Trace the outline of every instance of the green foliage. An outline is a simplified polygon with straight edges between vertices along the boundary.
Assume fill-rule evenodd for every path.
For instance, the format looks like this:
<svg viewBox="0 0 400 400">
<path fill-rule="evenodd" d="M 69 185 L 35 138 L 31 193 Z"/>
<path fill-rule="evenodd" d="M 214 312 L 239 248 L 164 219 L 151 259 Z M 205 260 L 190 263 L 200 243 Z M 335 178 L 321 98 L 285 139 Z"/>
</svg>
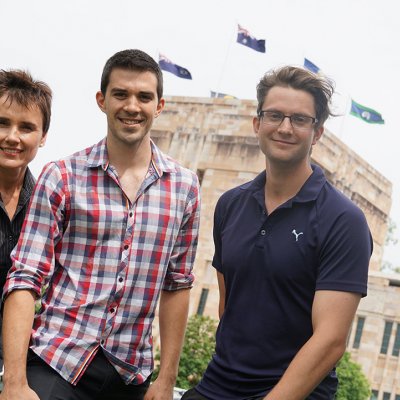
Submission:
<svg viewBox="0 0 400 400">
<path fill-rule="evenodd" d="M 350 357 L 350 353 L 346 352 L 338 364 L 337 369 L 337 373 L 339 381 L 339 385 L 336 400 L 366 400 L 370 398 L 371 392 L 369 383 L 362 371 L 360 365 L 352 361 Z"/>
<path fill-rule="evenodd" d="M 210 317 L 195 315 L 189 318 L 185 336 L 184 344 L 180 360 L 178 375 L 176 386 L 184 389 L 188 389 L 195 386 L 200 380 L 211 358 L 215 348 L 215 334 L 218 322 Z M 154 372 L 153 379 L 157 377 L 160 368 L 157 367 Z M 160 359 L 160 355 L 158 351 L 155 356 L 156 361 Z"/>
<path fill-rule="evenodd" d="M 397 231 L 397 226 L 395 222 L 390 218 L 389 219 L 387 229 L 387 231 L 385 241 L 385 246 L 390 247 L 394 247 L 398 245 Z M 384 272 L 393 273 L 393 272 L 398 273 L 400 273 L 400 266 L 394 266 L 391 262 L 384 260 L 381 266 L 380 270 Z"/>
<path fill-rule="evenodd" d="M 398 238 L 396 238 L 396 232 L 397 226 L 395 222 L 391 219 L 389 219 L 388 226 L 388 228 L 385 240 L 385 245 L 396 245 L 398 242 Z"/>
</svg>

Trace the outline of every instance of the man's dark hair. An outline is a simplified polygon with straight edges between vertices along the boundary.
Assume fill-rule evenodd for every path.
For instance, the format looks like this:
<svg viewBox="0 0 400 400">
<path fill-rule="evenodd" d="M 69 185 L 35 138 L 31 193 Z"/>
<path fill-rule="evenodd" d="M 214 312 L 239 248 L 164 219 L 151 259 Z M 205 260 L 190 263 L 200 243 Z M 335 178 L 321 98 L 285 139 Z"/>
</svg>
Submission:
<svg viewBox="0 0 400 400">
<path fill-rule="evenodd" d="M 47 133 L 49 129 L 51 117 L 52 92 L 49 86 L 45 83 L 41 81 L 37 81 L 33 79 L 29 72 L 21 70 L 0 70 L 0 97 L 6 96 L 6 100 L 10 101 L 10 105 L 14 101 L 18 104 L 29 109 L 33 106 L 37 106 L 42 113 L 43 125 L 43 133 Z"/>
<path fill-rule="evenodd" d="M 155 60 L 146 53 L 137 49 L 127 49 L 116 53 L 108 59 L 103 69 L 101 80 L 101 91 L 104 97 L 105 96 L 111 73 L 113 69 L 117 68 L 140 71 L 149 71 L 155 74 L 157 79 L 157 90 L 158 100 L 162 99 L 163 91 L 163 76 L 161 70 Z"/>
<path fill-rule="evenodd" d="M 306 91 L 312 95 L 314 99 L 317 120 L 316 127 L 322 126 L 329 116 L 333 115 L 330 109 L 330 104 L 331 98 L 334 92 L 334 87 L 332 82 L 326 78 L 299 67 L 289 66 L 285 66 L 278 69 L 268 71 L 261 79 L 257 86 L 257 98 L 258 102 L 257 113 L 259 115 L 262 109 L 265 98 L 272 87 L 276 86 L 293 88 L 293 89 Z"/>
</svg>

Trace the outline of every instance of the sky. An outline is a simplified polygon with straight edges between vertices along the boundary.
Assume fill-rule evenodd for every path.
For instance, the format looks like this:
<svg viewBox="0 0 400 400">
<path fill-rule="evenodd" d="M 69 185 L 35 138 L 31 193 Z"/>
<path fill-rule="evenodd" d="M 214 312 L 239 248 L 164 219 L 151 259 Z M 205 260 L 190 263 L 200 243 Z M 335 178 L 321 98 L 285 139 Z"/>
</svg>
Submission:
<svg viewBox="0 0 400 400">
<path fill-rule="evenodd" d="M 336 112 L 343 115 L 327 121 L 326 127 L 393 183 L 391 218 L 397 226 L 395 237 L 400 238 L 400 175 L 394 161 L 399 158 L 400 136 L 398 129 L 399 104 L 395 99 L 400 92 L 400 54 L 397 43 L 400 33 L 398 18 L 400 6 L 396 0 L 281 0 L 204 0 L 200 1 L 166 0 L 141 1 L 131 0 L 67 0 L 0 0 L 1 29 L 0 50 L 0 69 L 18 68 L 29 70 L 35 78 L 43 80 L 50 85 L 54 93 L 52 121 L 46 145 L 31 164 L 32 171 L 37 176 L 46 162 L 63 157 L 99 141 L 106 133 L 106 122 L 95 101 L 95 94 L 99 89 L 101 72 L 106 60 L 117 51 L 129 48 L 137 48 L 145 51 L 157 60 L 160 53 L 191 72 L 193 80 L 181 79 L 167 72 L 164 73 L 164 95 L 210 97 L 210 91 L 219 91 L 243 99 L 256 99 L 256 84 L 263 74 L 270 69 L 288 64 L 302 66 L 305 57 L 318 66 L 337 86 L 333 105 Z M 349 114 L 351 99 L 382 114 L 385 125 L 371 125 Z M 259 53 L 235 42 L 238 23 L 258 39 L 266 39 L 266 53 Z M 400 245 L 386 247 L 383 259 L 400 267 Z"/>
</svg>

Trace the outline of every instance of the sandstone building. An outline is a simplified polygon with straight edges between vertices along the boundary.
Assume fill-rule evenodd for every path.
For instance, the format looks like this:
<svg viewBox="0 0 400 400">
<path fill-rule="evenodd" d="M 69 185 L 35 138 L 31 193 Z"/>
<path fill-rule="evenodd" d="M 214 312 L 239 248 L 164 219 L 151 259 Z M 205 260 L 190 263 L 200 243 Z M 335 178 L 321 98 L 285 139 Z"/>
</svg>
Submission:
<svg viewBox="0 0 400 400">
<path fill-rule="evenodd" d="M 201 183 L 202 211 L 199 244 L 195 266 L 196 282 L 191 294 L 190 314 L 205 314 L 217 318 L 218 290 L 215 271 L 211 264 L 213 253 L 212 228 L 214 207 L 221 194 L 231 188 L 253 179 L 265 166 L 265 160 L 252 129 L 252 120 L 258 103 L 251 100 L 181 97 L 166 97 L 166 109 L 156 121 L 151 134 L 153 139 L 161 149 L 197 173 Z M 366 215 L 374 241 L 374 250 L 370 266 L 369 294 L 361 303 L 349 337 L 348 348 L 353 358 L 360 363 L 371 384 L 377 398 L 385 400 L 400 400 L 400 306 L 400 278 L 387 278 L 379 272 L 381 263 L 391 204 L 391 183 L 328 130 L 324 134 L 313 150 L 312 161 L 323 168 L 328 179 L 358 205 Z"/>
</svg>

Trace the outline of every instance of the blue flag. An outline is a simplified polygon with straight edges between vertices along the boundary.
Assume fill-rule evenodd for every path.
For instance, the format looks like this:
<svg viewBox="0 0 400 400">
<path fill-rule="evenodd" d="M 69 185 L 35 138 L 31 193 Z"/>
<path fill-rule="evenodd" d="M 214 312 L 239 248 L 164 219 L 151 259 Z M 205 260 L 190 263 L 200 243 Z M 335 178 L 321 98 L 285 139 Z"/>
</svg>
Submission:
<svg viewBox="0 0 400 400">
<path fill-rule="evenodd" d="M 167 71 L 175 75 L 180 78 L 188 79 L 192 79 L 191 73 L 185 68 L 173 63 L 173 62 L 163 55 L 159 53 L 159 65 L 161 69 L 162 70 Z"/>
<path fill-rule="evenodd" d="M 210 93 L 212 98 L 220 98 L 231 99 L 235 99 L 237 98 L 231 95 L 226 94 L 218 92 L 211 91 Z"/>
<path fill-rule="evenodd" d="M 258 40 L 253 36 L 245 29 L 239 25 L 238 26 L 237 42 L 250 48 L 256 51 L 264 53 L 266 52 L 265 47 L 265 40 Z"/>
<path fill-rule="evenodd" d="M 381 114 L 374 110 L 361 105 L 352 100 L 350 114 L 359 118 L 366 122 L 373 124 L 384 124 L 384 121 Z"/>
<path fill-rule="evenodd" d="M 320 68 L 313 63 L 311 61 L 306 58 L 304 58 L 304 68 L 305 68 L 310 71 L 317 74 L 320 72 Z"/>
</svg>

